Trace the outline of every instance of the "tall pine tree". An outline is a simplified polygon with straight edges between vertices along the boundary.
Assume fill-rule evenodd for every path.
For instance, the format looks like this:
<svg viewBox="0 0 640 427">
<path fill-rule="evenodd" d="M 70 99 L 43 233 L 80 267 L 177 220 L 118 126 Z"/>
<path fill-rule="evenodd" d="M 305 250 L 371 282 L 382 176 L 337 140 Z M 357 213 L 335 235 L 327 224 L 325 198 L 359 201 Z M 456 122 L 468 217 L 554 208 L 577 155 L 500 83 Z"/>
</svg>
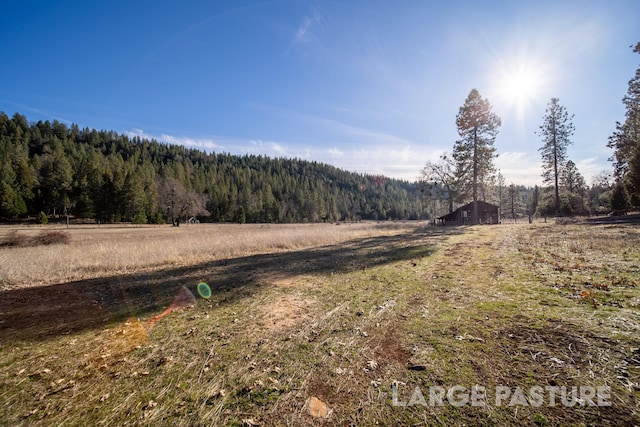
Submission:
<svg viewBox="0 0 640 427">
<path fill-rule="evenodd" d="M 559 175 L 566 162 L 566 152 L 568 145 L 573 144 L 570 139 L 573 134 L 574 128 L 572 121 L 573 115 L 569 116 L 565 108 L 559 104 L 559 98 L 552 98 L 548 104 L 538 135 L 542 138 L 543 146 L 538 150 L 541 151 L 543 172 L 542 176 L 545 184 L 554 184 L 555 194 L 555 213 L 560 214 Z"/>
<path fill-rule="evenodd" d="M 478 212 L 477 205 L 479 180 L 492 174 L 495 170 L 492 159 L 496 157 L 494 144 L 501 122 L 500 118 L 492 111 L 492 107 L 487 99 L 483 99 L 477 89 L 472 89 L 456 117 L 456 122 L 458 133 L 461 139 L 455 142 L 453 150 L 453 157 L 456 163 L 457 176 L 471 187 L 473 205 L 471 223 L 478 224 Z"/>
<path fill-rule="evenodd" d="M 621 187 L 618 191 L 628 193 L 635 205 L 640 205 L 640 68 L 638 68 L 633 78 L 629 81 L 627 93 L 622 100 L 626 110 L 624 123 L 616 123 L 616 130 L 609 140 L 608 147 L 613 148 L 614 152 L 612 159 L 614 163 L 614 172 L 617 186 Z M 634 48 L 634 53 L 640 53 L 640 41 Z"/>
</svg>

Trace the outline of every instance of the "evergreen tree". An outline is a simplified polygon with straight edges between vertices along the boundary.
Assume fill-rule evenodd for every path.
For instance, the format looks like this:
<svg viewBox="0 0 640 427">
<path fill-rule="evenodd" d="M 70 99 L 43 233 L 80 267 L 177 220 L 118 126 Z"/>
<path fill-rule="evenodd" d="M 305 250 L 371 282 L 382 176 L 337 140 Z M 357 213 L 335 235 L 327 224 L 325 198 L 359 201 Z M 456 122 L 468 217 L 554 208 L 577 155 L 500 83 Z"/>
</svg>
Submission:
<svg viewBox="0 0 640 427">
<path fill-rule="evenodd" d="M 578 170 L 577 167 L 573 161 L 569 160 L 564 166 L 560 173 L 560 184 L 564 192 L 564 196 L 563 212 L 572 215 L 582 215 L 586 211 L 584 203 L 587 188 L 585 180 Z"/>
<path fill-rule="evenodd" d="M 51 144 L 46 149 L 42 159 L 40 186 L 43 204 L 54 216 L 58 213 L 62 212 L 66 213 L 71 206 L 70 192 L 71 192 L 73 180 L 73 172 L 71 164 L 67 155 L 64 150 L 62 142 L 54 135 L 51 140 Z"/>
<path fill-rule="evenodd" d="M 22 215 L 26 214 L 27 210 L 26 204 L 22 198 L 10 185 L 3 181 L 0 181 L 0 218 L 15 219 Z"/>
<path fill-rule="evenodd" d="M 498 208 L 499 206 L 498 215 L 498 220 L 501 221 L 502 219 L 503 214 L 504 210 L 504 206 L 503 191 L 505 187 L 505 179 L 503 175 L 499 172 L 498 173 L 497 179 L 498 191 Z"/>
<path fill-rule="evenodd" d="M 21 170 L 21 166 L 23 162 L 16 158 L 16 148 L 20 141 L 16 144 L 12 144 L 10 138 L 4 136 L 0 141 L 0 218 L 15 219 L 27 213 L 27 206 L 23 194 L 30 194 L 30 189 L 22 187 L 20 178 L 18 174 Z"/>
<path fill-rule="evenodd" d="M 574 128 L 572 122 L 573 115 L 569 116 L 565 108 L 559 104 L 559 98 L 552 98 L 548 104 L 538 135 L 542 137 L 543 145 L 539 150 L 542 156 L 543 178 L 545 184 L 554 184 L 555 196 L 555 213 L 560 214 L 559 174 L 561 170 L 566 162 L 566 152 L 567 148 L 572 142 L 570 139 L 573 134 Z"/>
<path fill-rule="evenodd" d="M 613 185 L 611 174 L 604 171 L 593 177 L 591 186 L 588 192 L 588 208 L 590 214 L 603 214 L 611 211 L 611 201 Z"/>
<path fill-rule="evenodd" d="M 517 219 L 517 211 L 519 207 L 518 204 L 518 197 L 517 199 L 518 193 L 517 188 L 513 182 L 512 182 L 508 188 L 508 201 L 510 216 L 515 223 Z"/>
<path fill-rule="evenodd" d="M 453 157 L 456 163 L 456 175 L 459 180 L 471 188 L 473 206 L 471 224 L 478 224 L 478 213 L 477 204 L 479 183 L 494 172 L 493 158 L 496 157 L 494 143 L 501 121 L 499 117 L 492 111 L 492 107 L 487 99 L 483 99 L 476 89 L 472 89 L 456 117 L 456 122 L 458 133 L 461 138 L 454 144 Z"/>
<path fill-rule="evenodd" d="M 528 210 L 528 214 L 530 218 L 530 220 L 532 216 L 536 214 L 540 200 L 540 190 L 539 186 L 535 185 L 533 190 L 530 194 L 527 203 Z"/>
<path fill-rule="evenodd" d="M 636 205 L 640 205 L 640 68 L 638 68 L 633 78 L 629 81 L 627 93 L 622 100 L 626 110 L 625 115 L 625 122 L 616 122 L 616 131 L 609 138 L 608 147 L 613 148 L 614 152 L 612 158 L 614 169 L 614 176 L 616 180 L 616 185 L 621 185 L 625 187 L 625 191 L 631 198 Z M 640 53 L 640 42 L 632 49 L 636 53 Z M 618 196 L 616 203 L 620 203 L 624 199 Z"/>
<path fill-rule="evenodd" d="M 619 181 L 614 187 L 612 191 L 611 200 L 611 206 L 612 210 L 615 215 L 625 214 L 627 209 L 629 205 L 628 196 L 625 188 Z"/>
</svg>

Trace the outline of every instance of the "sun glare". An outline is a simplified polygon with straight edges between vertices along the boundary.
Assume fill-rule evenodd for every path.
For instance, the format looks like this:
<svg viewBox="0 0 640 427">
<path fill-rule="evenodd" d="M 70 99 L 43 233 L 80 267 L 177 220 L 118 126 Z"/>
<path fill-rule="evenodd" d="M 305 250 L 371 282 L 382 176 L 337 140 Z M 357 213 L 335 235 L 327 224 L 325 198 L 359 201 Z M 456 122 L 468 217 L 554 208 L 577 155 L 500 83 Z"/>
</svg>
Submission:
<svg viewBox="0 0 640 427">
<path fill-rule="evenodd" d="M 545 81 L 545 74 L 542 67 L 533 65 L 536 63 L 531 59 L 520 58 L 518 61 L 506 62 L 501 63 L 492 73 L 492 80 L 493 92 L 496 97 L 497 102 L 508 108 L 516 110 L 517 114 L 521 117 L 525 115 L 529 107 L 541 100 L 543 96 Z"/>
<path fill-rule="evenodd" d="M 531 101 L 537 94 L 537 90 L 539 89 L 539 84 L 534 74 L 527 70 L 520 70 L 518 71 L 512 72 L 504 76 L 503 91 L 503 96 L 511 100 L 518 105 L 524 103 Z"/>
</svg>

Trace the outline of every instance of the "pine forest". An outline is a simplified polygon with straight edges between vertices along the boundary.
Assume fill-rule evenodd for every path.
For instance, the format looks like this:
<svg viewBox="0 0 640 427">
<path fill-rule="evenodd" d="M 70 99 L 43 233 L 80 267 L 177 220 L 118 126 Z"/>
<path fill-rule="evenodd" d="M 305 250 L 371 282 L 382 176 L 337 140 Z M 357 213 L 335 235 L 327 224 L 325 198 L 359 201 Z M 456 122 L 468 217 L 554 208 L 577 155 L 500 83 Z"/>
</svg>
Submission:
<svg viewBox="0 0 640 427">
<path fill-rule="evenodd" d="M 415 183 L 378 176 L 348 172 L 326 164 L 297 159 L 272 158 L 256 155 L 241 156 L 222 153 L 210 153 L 109 131 L 81 128 L 75 124 L 69 126 L 56 120 L 33 123 L 17 112 L 10 118 L 0 111 L 0 218 L 6 220 L 71 218 L 76 221 L 155 223 L 169 222 L 178 225 L 184 221 L 278 223 L 418 219 L 425 218 L 421 193 Z"/>
</svg>

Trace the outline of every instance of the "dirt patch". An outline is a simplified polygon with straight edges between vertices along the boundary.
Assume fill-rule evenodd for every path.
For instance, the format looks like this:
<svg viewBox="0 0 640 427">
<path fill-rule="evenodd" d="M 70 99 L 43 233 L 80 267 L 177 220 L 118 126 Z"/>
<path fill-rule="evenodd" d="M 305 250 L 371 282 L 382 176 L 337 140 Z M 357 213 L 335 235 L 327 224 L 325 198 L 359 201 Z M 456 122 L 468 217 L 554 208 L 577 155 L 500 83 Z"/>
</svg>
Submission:
<svg viewBox="0 0 640 427">
<path fill-rule="evenodd" d="M 322 375 L 318 376 L 315 376 L 310 382 L 308 386 L 308 393 L 311 395 L 317 396 L 321 399 L 330 404 L 334 404 L 339 401 L 340 401 L 340 397 L 335 388 L 328 384 L 326 378 L 322 378 Z"/>
<path fill-rule="evenodd" d="M 401 335 L 394 330 L 391 330 L 385 334 L 375 350 L 375 354 L 376 360 L 380 367 L 384 367 L 388 364 L 392 363 L 396 363 L 402 366 L 406 366 L 410 362 L 411 354 L 403 345 L 401 341 L 397 338 Z"/>
<path fill-rule="evenodd" d="M 310 318 L 310 308 L 316 304 L 316 300 L 309 298 L 305 298 L 299 295 L 294 294 L 276 295 L 271 301 L 269 301 L 260 307 L 261 316 L 265 326 L 269 332 L 279 332 L 293 328 L 296 325 Z"/>
</svg>

